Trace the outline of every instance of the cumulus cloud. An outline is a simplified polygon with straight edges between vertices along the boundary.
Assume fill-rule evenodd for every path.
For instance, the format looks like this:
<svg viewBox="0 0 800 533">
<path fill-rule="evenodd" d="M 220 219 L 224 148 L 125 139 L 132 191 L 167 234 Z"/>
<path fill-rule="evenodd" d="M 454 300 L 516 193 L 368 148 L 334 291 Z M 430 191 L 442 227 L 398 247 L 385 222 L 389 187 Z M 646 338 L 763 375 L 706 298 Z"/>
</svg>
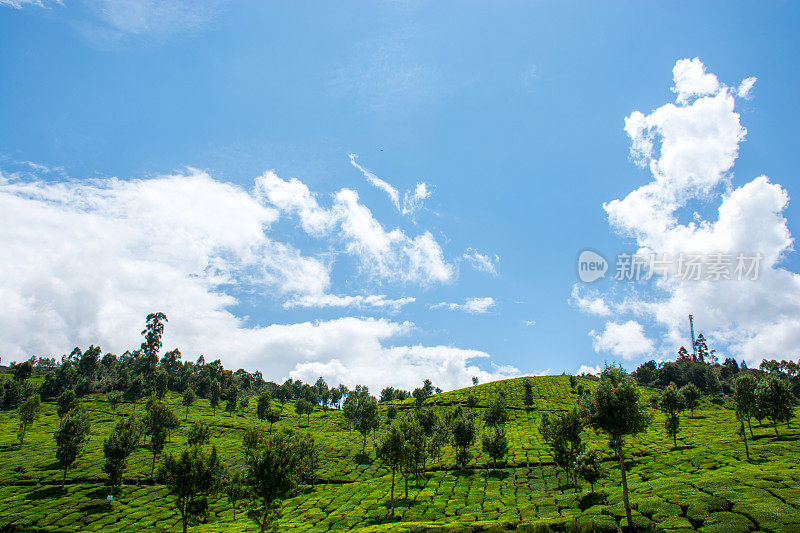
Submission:
<svg viewBox="0 0 800 533">
<path fill-rule="evenodd" d="M 445 309 L 462 311 L 473 314 L 484 314 L 490 312 L 496 305 L 496 301 L 491 297 L 474 297 L 465 299 L 464 303 L 454 303 L 442 302 L 430 306 L 431 309 L 445 308 Z"/>
<path fill-rule="evenodd" d="M 484 254 L 473 248 L 468 248 L 466 252 L 463 254 L 462 259 L 468 263 L 476 270 L 497 276 L 497 271 L 496 266 L 499 262 L 499 256 L 495 254 L 494 257 Z"/>
<path fill-rule="evenodd" d="M 622 234 L 634 237 L 642 253 L 653 253 L 673 258 L 672 269 L 654 276 L 654 290 L 630 296 L 623 306 L 633 314 L 653 320 L 663 331 L 663 350 L 670 355 L 688 338 L 686 320 L 689 313 L 695 316 L 695 329 L 703 332 L 717 350 L 756 364 L 764 357 L 784 358 L 800 350 L 800 276 L 781 267 L 781 261 L 793 248 L 793 240 L 783 213 L 789 200 L 786 190 L 763 175 L 735 188 L 732 182 L 732 170 L 746 132 L 735 109 L 735 96 L 748 96 L 755 79 L 748 78 L 738 89 L 724 85 L 696 58 L 677 61 L 673 75 L 678 104 L 667 103 L 648 114 L 635 111 L 625 120 L 625 129 L 631 138 L 631 154 L 635 161 L 650 170 L 653 179 L 622 198 L 603 204 L 612 227 Z M 734 279 L 683 281 L 675 277 L 675 260 L 680 254 L 693 252 L 729 258 L 733 270 L 740 254 L 761 257 L 758 279 L 745 281 Z M 689 221 L 680 220 L 690 203 L 698 200 L 717 206 L 715 215 L 705 216 L 695 212 Z M 610 338 L 596 336 L 596 347 L 615 346 Z"/>
<path fill-rule="evenodd" d="M 582 311 L 592 314 L 602 316 L 607 316 L 611 314 L 611 310 L 603 298 L 595 291 L 588 291 L 587 295 L 582 295 L 580 287 L 575 283 L 571 295 L 570 303 L 578 308 Z"/>
<path fill-rule="evenodd" d="M 443 250 L 428 230 L 412 238 L 399 228 L 387 231 L 366 206 L 361 203 L 357 192 L 350 189 L 342 189 L 333 195 L 333 206 L 324 209 L 303 183 L 296 179 L 284 180 L 269 172 L 256 180 L 256 192 L 281 212 L 299 218 L 302 228 L 312 236 L 325 237 L 335 233 L 343 241 L 346 251 L 358 259 L 364 272 L 380 280 L 427 285 L 452 281 L 455 272 L 454 267 L 445 260 Z"/>
<path fill-rule="evenodd" d="M 592 330 L 589 335 L 593 338 L 594 349 L 598 352 L 602 351 L 609 352 L 624 359 L 629 360 L 653 352 L 655 344 L 645 335 L 643 326 L 634 320 L 630 320 L 624 323 L 606 322 L 604 331 L 599 334 Z"/>
<path fill-rule="evenodd" d="M 445 389 L 468 384 L 472 375 L 494 380 L 517 370 L 501 367 L 482 372 L 474 362 L 488 357 L 487 353 L 450 346 L 424 346 L 411 342 L 414 324 L 381 318 L 345 317 L 333 320 L 260 326 L 232 312 L 240 292 L 272 295 L 288 306 L 351 306 L 390 310 L 412 302 L 413 298 L 391 298 L 384 295 L 330 296 L 330 264 L 316 257 L 306 255 L 289 243 L 276 241 L 270 232 L 284 209 L 305 212 L 310 229 L 328 230 L 327 222 L 312 223 L 314 208 L 297 183 L 288 183 L 301 193 L 295 203 L 266 186 L 249 191 L 213 179 L 202 171 L 192 171 L 145 180 L 39 181 L 0 174 L 0 240 L 3 244 L 3 259 L 0 263 L 0 352 L 6 360 L 21 360 L 31 355 L 50 356 L 69 352 L 73 346 L 95 344 L 117 353 L 139 346 L 144 318 L 148 312 L 164 311 L 170 319 L 164 336 L 165 347 L 179 347 L 186 358 L 222 359 L 227 367 L 257 369 L 272 378 L 325 376 L 330 382 L 365 383 L 376 389 L 387 384 L 415 387 L 423 374 Z M 272 193 L 274 203 L 264 199 Z"/>
<path fill-rule="evenodd" d="M 579 369 L 577 370 L 576 375 L 590 374 L 591 375 L 599 375 L 602 371 L 599 365 L 593 366 L 581 365 Z"/>
</svg>

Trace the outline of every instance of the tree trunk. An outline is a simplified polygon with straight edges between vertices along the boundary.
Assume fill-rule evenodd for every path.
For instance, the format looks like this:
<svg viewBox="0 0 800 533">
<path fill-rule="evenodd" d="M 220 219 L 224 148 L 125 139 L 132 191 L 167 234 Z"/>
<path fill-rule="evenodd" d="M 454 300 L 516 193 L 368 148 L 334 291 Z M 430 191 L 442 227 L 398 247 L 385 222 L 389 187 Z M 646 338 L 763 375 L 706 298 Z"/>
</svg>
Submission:
<svg viewBox="0 0 800 533">
<path fill-rule="evenodd" d="M 185 513 L 182 516 L 182 523 L 183 533 L 187 533 L 188 527 L 188 515 L 189 514 Z"/>
<path fill-rule="evenodd" d="M 742 436 L 743 436 L 746 451 L 747 461 L 749 462 L 750 460 L 749 449 L 747 441 L 746 433 L 743 422 L 741 425 Z"/>
<path fill-rule="evenodd" d="M 394 499 L 395 477 L 396 469 L 392 468 L 392 475 L 391 496 L 391 516 L 394 516 L 395 501 Z"/>
<path fill-rule="evenodd" d="M 153 458 L 151 466 L 151 479 L 153 478 L 154 472 L 154 467 L 156 458 L 156 454 L 154 451 L 153 456 Z"/>
<path fill-rule="evenodd" d="M 750 418 L 748 418 L 747 421 L 751 436 L 751 438 L 754 438 L 754 436 L 751 424 Z"/>
<path fill-rule="evenodd" d="M 776 436 L 776 437 L 780 437 L 779 436 L 777 425 L 777 420 L 773 419 L 773 423 L 774 429 Z"/>
<path fill-rule="evenodd" d="M 21 435 L 20 445 L 21 447 L 24 443 L 24 441 L 27 425 L 23 423 Z"/>
<path fill-rule="evenodd" d="M 673 434 L 673 448 L 676 449 L 677 447 L 676 438 L 676 434 Z"/>
<path fill-rule="evenodd" d="M 186 409 L 185 421 L 188 421 L 188 413 L 189 407 L 187 404 Z"/>
<path fill-rule="evenodd" d="M 264 514 L 261 525 L 261 530 L 260 528 L 261 533 L 263 533 L 266 531 L 268 514 L 269 514 L 269 506 L 265 504 L 265 509 Z"/>
<path fill-rule="evenodd" d="M 633 523 L 631 510 L 628 495 L 628 491 L 625 466 L 625 462 L 621 442 L 621 438 L 617 438 L 615 445 L 617 455 L 620 463 L 623 492 L 623 499 L 626 511 L 626 515 L 629 527 L 629 531 L 635 531 L 635 527 Z"/>
<path fill-rule="evenodd" d="M 64 469 L 64 471 L 62 479 L 62 489 L 65 488 L 65 484 L 67 472 L 67 466 L 65 466 Z"/>
<path fill-rule="evenodd" d="M 404 475 L 405 485 L 405 500 L 408 500 L 408 475 Z"/>
</svg>

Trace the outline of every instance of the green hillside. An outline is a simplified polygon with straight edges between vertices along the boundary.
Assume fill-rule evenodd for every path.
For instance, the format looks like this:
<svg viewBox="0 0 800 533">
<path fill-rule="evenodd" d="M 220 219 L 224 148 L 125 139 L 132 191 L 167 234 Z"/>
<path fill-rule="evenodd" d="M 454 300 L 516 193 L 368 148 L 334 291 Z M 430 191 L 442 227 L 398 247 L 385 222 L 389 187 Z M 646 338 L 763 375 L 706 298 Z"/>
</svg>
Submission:
<svg viewBox="0 0 800 533">
<path fill-rule="evenodd" d="M 567 376 L 531 377 L 533 406 L 526 410 L 522 377 L 429 396 L 424 404 L 441 413 L 474 397 L 478 414 L 504 390 L 510 419 L 506 425 L 510 452 L 502 468 L 493 469 L 477 441 L 469 468 L 456 470 L 454 448 L 447 446 L 441 460 L 429 460 L 423 477 L 410 483 L 408 499 L 403 498 L 402 481 L 397 484 L 396 518 L 389 517 L 390 473 L 375 457 L 374 442 L 386 429 L 386 409 L 393 404 L 402 411 L 414 409 L 414 399 L 379 403 L 382 425 L 367 441 L 368 458 L 361 455 L 361 435 L 348 429 L 341 410 L 316 408 L 308 422 L 296 415 L 293 401 L 271 403 L 283 417 L 274 427 L 299 428 L 312 434 L 320 453 L 319 482 L 284 503 L 278 531 L 424 531 L 501 530 L 534 531 L 559 530 L 616 531 L 625 514 L 621 498 L 619 467 L 609 450 L 607 437 L 586 429 L 585 440 L 603 452 L 606 477 L 597 484 L 593 495 L 585 482 L 577 492 L 557 468 L 538 430 L 542 414 L 563 412 L 578 405 L 578 388 L 592 389 L 594 380 L 579 377 L 574 390 Z M 800 432 L 797 421 L 781 425 L 778 438 L 770 425 L 753 423 L 755 438 L 750 443 L 751 463 L 746 462 L 733 411 L 729 407 L 704 400 L 692 418 L 684 412 L 676 450 L 664 430 L 663 413 L 653 411 L 654 420 L 646 432 L 626 440 L 630 494 L 636 524 L 666 531 L 800 531 Z M 91 421 L 91 437 L 84 453 L 68 473 L 66 489 L 61 491 L 61 470 L 56 462 L 53 434 L 60 425 L 54 402 L 46 402 L 20 447 L 17 435 L 19 420 L 16 409 L 0 411 L 0 528 L 5 531 L 180 531 L 180 515 L 165 487 L 150 482 L 151 452 L 142 443 L 131 457 L 123 486 L 110 504 L 103 466 L 103 441 L 120 418 L 134 411 L 144 414 L 144 402 L 119 404 L 115 412 L 104 395 L 87 395 L 80 400 Z M 182 423 L 166 446 L 165 454 L 183 451 L 190 422 L 201 419 L 212 427 L 212 440 L 223 462 L 233 469 L 244 469 L 243 433 L 257 423 L 255 397 L 251 397 L 247 408 L 231 415 L 218 408 L 213 415 L 207 399 L 198 399 L 186 414 L 179 395 L 171 392 L 165 397 Z M 212 500 L 207 523 L 192 526 L 189 531 L 220 532 L 258 531 L 254 524 L 240 511 L 234 520 L 231 506 L 223 495 Z M 643 399 L 650 397 L 650 389 L 641 389 Z"/>
</svg>

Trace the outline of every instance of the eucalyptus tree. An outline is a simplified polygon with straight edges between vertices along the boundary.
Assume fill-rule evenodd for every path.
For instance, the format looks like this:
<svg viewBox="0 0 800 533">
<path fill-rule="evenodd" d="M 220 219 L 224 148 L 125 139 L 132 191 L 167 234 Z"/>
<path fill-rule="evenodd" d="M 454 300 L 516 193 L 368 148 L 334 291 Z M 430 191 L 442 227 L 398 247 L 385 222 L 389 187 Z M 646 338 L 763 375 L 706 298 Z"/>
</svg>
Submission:
<svg viewBox="0 0 800 533">
<path fill-rule="evenodd" d="M 607 365 L 600 375 L 599 383 L 586 398 L 584 408 L 585 419 L 592 428 L 607 433 L 619 460 L 621 474 L 623 501 L 625 506 L 627 521 L 630 528 L 634 528 L 628 493 L 624 448 L 624 437 L 642 432 L 649 426 L 651 419 L 646 410 L 639 400 L 639 391 L 633 378 L 620 367 Z"/>
</svg>

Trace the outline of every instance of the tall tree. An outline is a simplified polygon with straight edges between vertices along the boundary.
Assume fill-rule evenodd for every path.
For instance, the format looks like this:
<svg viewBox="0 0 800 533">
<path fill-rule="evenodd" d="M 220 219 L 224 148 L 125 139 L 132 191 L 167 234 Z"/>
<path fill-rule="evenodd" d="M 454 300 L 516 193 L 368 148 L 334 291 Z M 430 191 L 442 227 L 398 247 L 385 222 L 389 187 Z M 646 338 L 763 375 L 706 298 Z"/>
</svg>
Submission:
<svg viewBox="0 0 800 533">
<path fill-rule="evenodd" d="M 494 427 L 502 425 L 506 423 L 508 419 L 508 415 L 503 398 L 499 397 L 490 403 L 484 413 L 484 421 L 486 426 Z"/>
<path fill-rule="evenodd" d="M 660 407 L 665 415 L 665 427 L 667 434 L 673 438 L 673 448 L 677 448 L 676 437 L 679 430 L 679 411 L 684 408 L 685 401 L 683 396 L 673 381 L 664 391 L 660 399 Z"/>
<path fill-rule="evenodd" d="M 301 484 L 306 483 L 313 477 L 317 461 L 316 449 L 312 439 L 306 435 L 300 435 L 288 429 L 284 429 L 269 436 L 265 445 L 249 458 L 247 476 L 251 494 L 259 503 L 247 514 L 259 527 L 263 533 L 276 513 L 275 505 L 277 501 L 293 495 Z"/>
<path fill-rule="evenodd" d="M 172 454 L 167 455 L 158 475 L 159 481 L 166 485 L 170 493 L 176 497 L 176 505 L 181 515 L 183 533 L 187 533 L 189 522 L 194 517 L 205 516 L 208 506 L 208 498 L 217 492 L 221 483 L 222 467 L 217 455 L 216 448 L 212 448 L 210 455 L 206 456 L 200 447 L 195 446 L 183 451 L 177 460 Z"/>
<path fill-rule="evenodd" d="M 229 502 L 231 503 L 233 512 L 233 519 L 236 520 L 236 507 L 238 502 L 246 497 L 248 493 L 247 488 L 244 484 L 244 479 L 240 471 L 237 470 L 231 475 L 226 476 L 224 481 L 223 490 Z"/>
<path fill-rule="evenodd" d="M 39 395 L 36 394 L 29 397 L 22 403 L 18 409 L 20 420 L 20 425 L 18 435 L 20 439 L 20 446 L 24 445 L 24 440 L 27 429 L 34 421 L 40 412 L 41 404 Z"/>
<path fill-rule="evenodd" d="M 271 403 L 271 398 L 269 392 L 264 391 L 258 396 L 256 408 L 256 413 L 259 420 L 264 421 L 267 417 L 267 413 L 269 412 Z"/>
<path fill-rule="evenodd" d="M 379 442 L 377 449 L 377 457 L 388 467 L 392 474 L 391 491 L 391 509 L 390 514 L 394 517 L 395 501 L 394 494 L 396 473 L 402 464 L 405 452 L 405 439 L 397 424 L 393 424 Z"/>
<path fill-rule="evenodd" d="M 530 379 L 525 379 L 523 383 L 524 391 L 524 402 L 526 409 L 530 409 L 533 405 L 534 401 L 532 386 Z"/>
<path fill-rule="evenodd" d="M 539 431 L 543 438 L 550 448 L 555 463 L 565 471 L 568 480 L 575 483 L 573 469 L 574 461 L 583 449 L 581 434 L 583 423 L 578 411 L 574 409 L 552 419 L 545 413 L 540 421 Z"/>
<path fill-rule="evenodd" d="M 211 384 L 210 389 L 210 404 L 212 408 L 214 415 L 219 405 L 221 394 L 221 386 L 218 380 L 214 379 Z"/>
<path fill-rule="evenodd" d="M 105 460 L 103 467 L 103 471 L 108 474 L 111 492 L 113 496 L 114 488 L 122 484 L 124 474 L 128 458 L 135 449 L 139 441 L 141 433 L 141 427 L 135 417 L 131 415 L 118 421 L 108 438 L 103 442 L 103 449 Z"/>
<path fill-rule="evenodd" d="M 83 411 L 79 409 L 74 409 L 64 416 L 62 420 L 61 426 L 54 434 L 54 439 L 56 443 L 56 458 L 59 465 L 63 468 L 62 487 L 65 486 L 67 472 L 68 468 L 74 464 L 82 452 L 89 435 L 91 428 L 91 424 Z"/>
<path fill-rule="evenodd" d="M 693 411 L 699 404 L 701 393 L 698 387 L 694 383 L 690 382 L 682 387 L 679 392 L 683 396 L 685 403 L 685 407 L 690 409 L 690 416 L 693 416 Z"/>
<path fill-rule="evenodd" d="M 151 478 L 153 475 L 157 456 L 162 452 L 166 444 L 170 430 L 178 427 L 179 423 L 171 409 L 166 405 L 159 401 L 149 402 L 144 422 L 144 433 L 150 437 L 149 445 L 153 456 L 151 467 Z"/>
<path fill-rule="evenodd" d="M 145 337 L 141 345 L 141 349 L 144 359 L 144 371 L 148 377 L 152 377 L 153 373 L 155 372 L 158 361 L 158 353 L 162 346 L 161 340 L 164 329 L 164 323 L 168 321 L 166 315 L 160 311 L 156 313 L 151 313 L 147 315 L 145 328 L 140 334 Z"/>
<path fill-rule="evenodd" d="M 500 426 L 495 426 L 492 434 L 484 435 L 482 439 L 482 448 L 493 461 L 493 468 L 496 468 L 498 461 L 507 455 L 508 451 L 508 441 L 506 437 L 506 432 L 504 428 Z"/>
<path fill-rule="evenodd" d="M 466 467 L 471 455 L 469 449 L 475 441 L 476 432 L 474 420 L 471 416 L 463 413 L 459 413 L 451 420 L 451 432 L 453 440 L 453 444 L 456 449 L 456 465 L 462 469 Z"/>
<path fill-rule="evenodd" d="M 628 493 L 623 440 L 625 436 L 637 434 L 645 430 L 651 421 L 644 406 L 639 402 L 639 392 L 632 377 L 620 367 L 607 366 L 601 373 L 599 383 L 586 398 L 584 409 L 585 417 L 589 425 L 608 434 L 617 455 L 620 464 L 624 504 L 626 511 L 627 522 L 630 529 L 634 528 Z"/>
<path fill-rule="evenodd" d="M 60 394 L 57 400 L 57 413 L 62 422 L 64 417 L 69 413 L 78 407 L 78 401 L 74 391 L 72 389 L 68 389 Z"/>
<path fill-rule="evenodd" d="M 187 387 L 183 394 L 182 399 L 182 403 L 185 407 L 185 421 L 188 421 L 188 415 L 189 407 L 193 405 L 196 399 L 196 396 L 194 392 L 191 388 Z"/>
<path fill-rule="evenodd" d="M 225 408 L 225 411 L 231 414 L 231 417 L 237 411 L 238 405 L 238 390 L 233 386 L 228 394 L 228 397 Z"/>
<path fill-rule="evenodd" d="M 752 431 L 751 420 L 757 410 L 756 397 L 756 392 L 757 382 L 754 376 L 749 373 L 740 373 L 737 377 L 734 383 L 734 400 L 737 416 L 744 423 L 746 421 L 751 437 L 754 436 Z"/>
<path fill-rule="evenodd" d="M 777 425 L 780 421 L 788 423 L 793 414 L 793 409 L 794 399 L 791 390 L 787 381 L 775 375 L 769 375 L 758 384 L 755 393 L 757 408 L 765 417 L 772 421 L 776 436 L 779 436 Z"/>
<path fill-rule="evenodd" d="M 295 410 L 299 417 L 298 422 L 299 425 L 299 420 L 303 415 L 307 415 L 307 426 L 310 426 L 310 415 L 313 411 L 313 404 L 309 401 L 304 398 L 299 398 L 295 403 Z"/>
</svg>

